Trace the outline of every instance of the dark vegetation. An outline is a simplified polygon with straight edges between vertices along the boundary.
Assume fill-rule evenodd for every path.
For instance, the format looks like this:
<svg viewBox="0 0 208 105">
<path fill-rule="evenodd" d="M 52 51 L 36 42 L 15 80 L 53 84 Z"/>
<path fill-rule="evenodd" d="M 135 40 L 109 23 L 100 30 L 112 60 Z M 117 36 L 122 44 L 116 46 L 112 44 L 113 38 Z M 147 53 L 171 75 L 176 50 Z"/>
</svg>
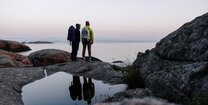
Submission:
<svg viewBox="0 0 208 105">
<path fill-rule="evenodd" d="M 142 88 L 146 87 L 145 86 L 144 81 L 141 77 L 139 72 L 136 70 L 135 71 L 135 67 L 134 67 L 130 65 L 129 65 L 125 67 L 119 67 L 114 65 L 113 68 L 118 71 L 121 71 L 123 75 L 124 82 L 127 84 L 129 89 Z"/>
</svg>

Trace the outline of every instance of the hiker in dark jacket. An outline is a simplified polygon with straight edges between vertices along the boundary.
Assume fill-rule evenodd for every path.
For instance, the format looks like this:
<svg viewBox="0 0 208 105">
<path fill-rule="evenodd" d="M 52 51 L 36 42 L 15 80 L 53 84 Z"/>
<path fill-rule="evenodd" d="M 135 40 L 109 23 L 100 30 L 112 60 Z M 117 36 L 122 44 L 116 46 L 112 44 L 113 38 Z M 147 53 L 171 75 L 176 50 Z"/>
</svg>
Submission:
<svg viewBox="0 0 208 105">
<path fill-rule="evenodd" d="M 70 26 L 69 30 L 68 31 L 68 38 L 67 38 L 70 42 L 71 47 L 72 45 L 71 59 L 72 61 L 76 61 L 77 59 L 77 54 L 79 49 L 80 35 L 80 24 L 76 24 L 76 29 L 72 27 L 74 26 Z"/>
</svg>

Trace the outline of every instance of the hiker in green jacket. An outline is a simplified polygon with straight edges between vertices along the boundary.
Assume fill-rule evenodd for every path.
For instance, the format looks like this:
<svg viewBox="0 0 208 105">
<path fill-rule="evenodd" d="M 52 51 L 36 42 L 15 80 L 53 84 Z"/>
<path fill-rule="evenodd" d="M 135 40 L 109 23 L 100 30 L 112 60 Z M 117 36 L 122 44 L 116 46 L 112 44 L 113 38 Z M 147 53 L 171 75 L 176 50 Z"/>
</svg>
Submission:
<svg viewBox="0 0 208 105">
<path fill-rule="evenodd" d="M 84 60 L 86 59 L 85 56 L 86 46 L 88 49 L 89 61 L 91 61 L 91 46 L 94 42 L 94 33 L 92 29 L 91 30 L 89 21 L 86 21 L 85 25 L 86 25 L 82 30 L 81 35 L 83 47 L 82 56 Z"/>
</svg>

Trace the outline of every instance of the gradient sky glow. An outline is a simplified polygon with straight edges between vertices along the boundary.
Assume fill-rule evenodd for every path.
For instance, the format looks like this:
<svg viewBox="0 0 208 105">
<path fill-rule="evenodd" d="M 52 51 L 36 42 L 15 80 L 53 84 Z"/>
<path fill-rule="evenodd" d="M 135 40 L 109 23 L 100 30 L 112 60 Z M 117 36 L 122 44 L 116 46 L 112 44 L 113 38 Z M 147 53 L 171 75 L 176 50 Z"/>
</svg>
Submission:
<svg viewBox="0 0 208 105">
<path fill-rule="evenodd" d="M 165 36 L 178 28 L 186 22 L 193 20 L 196 17 L 208 12 L 208 0 L 0 0 L 0 38 L 14 37 L 18 38 L 19 37 L 24 38 L 43 37 L 47 38 L 56 37 L 66 37 L 67 33 L 68 27 L 77 23 L 80 23 L 83 28 L 85 20 L 89 20 L 91 23 L 91 27 L 94 29 L 96 38 L 116 38 L 145 40 L 154 39 L 159 39 Z"/>
</svg>

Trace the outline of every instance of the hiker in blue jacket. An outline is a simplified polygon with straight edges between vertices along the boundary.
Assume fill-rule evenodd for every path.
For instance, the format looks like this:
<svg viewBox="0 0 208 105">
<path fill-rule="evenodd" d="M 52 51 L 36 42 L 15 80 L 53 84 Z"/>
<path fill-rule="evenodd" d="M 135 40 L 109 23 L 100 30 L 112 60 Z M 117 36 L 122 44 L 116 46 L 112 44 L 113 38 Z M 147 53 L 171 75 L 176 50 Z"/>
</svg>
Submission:
<svg viewBox="0 0 208 105">
<path fill-rule="evenodd" d="M 68 31 L 68 36 L 67 38 L 70 42 L 71 47 L 72 45 L 71 59 L 72 61 L 76 61 L 77 59 L 77 54 L 79 49 L 80 35 L 80 24 L 76 24 L 76 28 L 75 30 L 74 26 L 70 26 L 69 30 Z"/>
</svg>

